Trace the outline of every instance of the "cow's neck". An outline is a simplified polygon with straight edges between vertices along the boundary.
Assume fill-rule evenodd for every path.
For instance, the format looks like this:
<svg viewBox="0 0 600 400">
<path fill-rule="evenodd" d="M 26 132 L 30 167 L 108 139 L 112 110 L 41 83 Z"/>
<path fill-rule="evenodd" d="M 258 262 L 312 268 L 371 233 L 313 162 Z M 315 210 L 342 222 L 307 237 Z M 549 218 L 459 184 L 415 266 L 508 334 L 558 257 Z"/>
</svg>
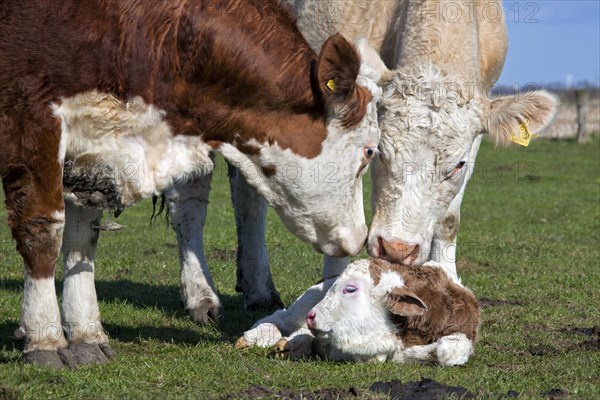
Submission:
<svg viewBox="0 0 600 400">
<path fill-rule="evenodd" d="M 406 0 L 400 2 L 397 17 L 402 23 L 400 27 L 402 33 L 395 49 L 395 65 L 403 67 L 431 63 L 443 71 L 450 72 L 465 82 L 471 82 L 478 81 L 479 71 L 477 19 L 478 10 L 474 6 L 475 2 L 449 2 L 433 0 Z"/>
</svg>

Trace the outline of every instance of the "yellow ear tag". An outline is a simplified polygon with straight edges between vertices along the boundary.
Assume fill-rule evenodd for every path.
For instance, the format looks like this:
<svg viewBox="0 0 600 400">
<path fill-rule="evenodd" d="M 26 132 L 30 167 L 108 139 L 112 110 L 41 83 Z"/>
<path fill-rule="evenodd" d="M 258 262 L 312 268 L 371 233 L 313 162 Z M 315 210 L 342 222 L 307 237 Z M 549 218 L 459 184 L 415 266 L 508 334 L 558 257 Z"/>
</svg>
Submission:
<svg viewBox="0 0 600 400">
<path fill-rule="evenodd" d="M 529 121 L 525 121 L 520 124 L 519 127 L 520 128 L 518 133 L 517 134 L 513 133 L 510 140 L 514 143 L 527 147 L 529 144 L 532 137 L 532 135 L 530 131 L 529 130 L 527 125 Z"/>
<path fill-rule="evenodd" d="M 330 79 L 327 83 L 326 85 L 332 92 L 335 91 L 336 85 L 335 79 Z"/>
</svg>

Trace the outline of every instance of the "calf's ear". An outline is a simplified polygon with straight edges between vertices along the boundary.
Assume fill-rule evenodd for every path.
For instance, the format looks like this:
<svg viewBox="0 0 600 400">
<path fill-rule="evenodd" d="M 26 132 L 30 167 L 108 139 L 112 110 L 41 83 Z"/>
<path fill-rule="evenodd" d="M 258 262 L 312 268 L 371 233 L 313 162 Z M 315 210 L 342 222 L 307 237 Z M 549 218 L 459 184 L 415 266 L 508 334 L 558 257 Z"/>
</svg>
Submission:
<svg viewBox="0 0 600 400">
<path fill-rule="evenodd" d="M 406 287 L 397 287 L 388 292 L 386 305 L 389 310 L 394 314 L 407 317 L 424 315 L 423 314 L 428 311 L 427 305 L 422 300 Z"/>
<path fill-rule="evenodd" d="M 491 99 L 484 111 L 484 127 L 497 144 L 507 145 L 511 142 L 521 144 L 526 146 L 531 138 L 545 128 L 552 120 L 556 112 L 558 101 L 554 95 L 543 90 L 519 93 L 515 95 L 503 96 Z"/>
<path fill-rule="evenodd" d="M 346 129 L 356 126 L 365 116 L 368 104 L 371 100 L 372 96 L 368 89 L 357 85 L 356 81 L 361 65 L 360 56 L 356 50 L 341 34 L 337 33 L 329 38 L 324 44 L 318 59 L 316 70 L 317 83 L 328 110 L 341 119 L 342 126 Z"/>
</svg>

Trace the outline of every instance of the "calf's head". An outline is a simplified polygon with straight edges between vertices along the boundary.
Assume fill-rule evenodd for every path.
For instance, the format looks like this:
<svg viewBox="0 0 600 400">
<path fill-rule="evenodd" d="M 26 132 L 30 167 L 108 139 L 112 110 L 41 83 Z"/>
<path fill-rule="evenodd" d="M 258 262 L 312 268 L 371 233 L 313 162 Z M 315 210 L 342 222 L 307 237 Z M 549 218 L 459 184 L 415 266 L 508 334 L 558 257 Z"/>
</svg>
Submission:
<svg viewBox="0 0 600 400">
<path fill-rule="evenodd" d="M 446 242 L 452 242 L 457 234 L 459 219 L 458 213 L 464 187 L 472 171 L 482 135 L 487 133 L 497 144 L 507 144 L 520 135 L 536 135 L 552 120 L 558 102 L 553 95 L 544 91 L 536 91 L 492 98 L 487 97 L 488 88 L 480 88 L 475 83 L 443 71 L 432 65 L 407 67 L 390 71 L 381 63 L 378 64 L 383 92 L 379 110 L 381 137 L 378 156 L 374 159 L 371 171 L 373 179 L 373 217 L 368 240 L 368 249 L 371 256 L 405 264 L 419 265 L 431 258 L 441 260 L 430 253 L 434 234 L 444 233 Z"/>
<path fill-rule="evenodd" d="M 310 311 L 307 317 L 307 325 L 315 336 L 314 346 L 317 353 L 331 360 L 340 361 L 346 360 L 357 361 L 384 361 L 392 358 L 397 352 L 402 350 L 402 342 L 397 336 L 398 330 L 389 314 L 404 316 L 415 316 L 425 314 L 428 306 L 405 285 L 401 275 L 392 271 L 374 271 L 369 260 L 360 260 L 349 265 L 329 290 L 323 300 Z"/>
<path fill-rule="evenodd" d="M 314 245 L 319 251 L 332 256 L 341 256 L 358 253 L 366 241 L 367 233 L 363 209 L 361 177 L 376 154 L 380 133 L 377 121 L 376 102 L 381 92 L 376 83 L 379 78 L 377 71 L 361 63 L 360 57 L 354 47 L 339 35 L 334 35 L 324 45 L 312 73 L 313 95 L 321 99 L 325 112 L 324 116 L 303 114 L 295 117 L 283 117 L 274 129 L 287 134 L 278 136 L 266 132 L 264 141 L 246 141 L 242 152 L 240 146 L 223 144 L 220 149 L 225 158 L 237 165 L 248 182 L 258 190 L 274 208 L 288 229 L 305 241 Z M 324 120 L 325 129 L 321 129 Z"/>
</svg>

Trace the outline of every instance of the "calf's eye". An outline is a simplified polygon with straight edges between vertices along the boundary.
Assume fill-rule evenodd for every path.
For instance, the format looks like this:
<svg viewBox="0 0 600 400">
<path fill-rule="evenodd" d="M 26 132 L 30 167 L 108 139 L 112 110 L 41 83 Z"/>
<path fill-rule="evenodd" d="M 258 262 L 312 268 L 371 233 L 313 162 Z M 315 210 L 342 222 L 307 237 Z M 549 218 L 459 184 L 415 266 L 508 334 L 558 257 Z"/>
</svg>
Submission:
<svg viewBox="0 0 600 400">
<path fill-rule="evenodd" d="M 353 293 L 357 291 L 359 289 L 356 286 L 352 285 L 347 285 L 343 290 L 343 294 Z"/>
</svg>

